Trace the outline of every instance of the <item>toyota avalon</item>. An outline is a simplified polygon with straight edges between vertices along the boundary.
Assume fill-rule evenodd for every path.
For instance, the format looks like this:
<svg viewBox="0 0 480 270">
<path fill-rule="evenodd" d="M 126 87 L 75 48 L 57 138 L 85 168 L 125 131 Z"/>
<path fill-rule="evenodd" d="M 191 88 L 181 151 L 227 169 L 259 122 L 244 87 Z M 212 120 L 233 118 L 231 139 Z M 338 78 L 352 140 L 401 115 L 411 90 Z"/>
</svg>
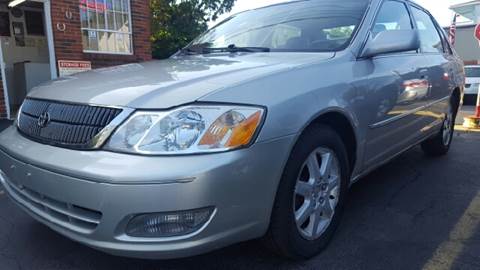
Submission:
<svg viewBox="0 0 480 270">
<path fill-rule="evenodd" d="M 36 87 L 24 101 L 15 124 L 0 134 L 0 180 L 11 199 L 34 218 L 66 237 L 111 254 L 133 257 L 166 259 L 190 256 L 210 251 L 243 241 L 259 238 L 275 251 L 289 258 L 302 259 L 314 256 L 327 246 L 340 222 L 350 185 L 399 154 L 419 144 L 428 156 L 446 155 L 451 145 L 455 118 L 460 105 L 464 86 L 463 65 L 441 28 L 429 12 L 413 2 L 405 0 L 316 0 L 287 2 L 234 15 L 201 35 L 169 59 L 100 69 L 61 78 Z"/>
</svg>

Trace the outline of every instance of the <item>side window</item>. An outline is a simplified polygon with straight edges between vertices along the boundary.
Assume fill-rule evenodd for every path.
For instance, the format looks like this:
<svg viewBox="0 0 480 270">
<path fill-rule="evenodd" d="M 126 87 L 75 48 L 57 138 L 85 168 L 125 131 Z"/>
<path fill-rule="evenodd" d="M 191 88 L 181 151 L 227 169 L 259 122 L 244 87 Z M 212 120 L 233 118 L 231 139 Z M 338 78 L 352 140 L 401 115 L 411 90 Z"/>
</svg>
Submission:
<svg viewBox="0 0 480 270">
<path fill-rule="evenodd" d="M 431 18 L 428 14 L 418 8 L 412 7 L 413 16 L 414 16 L 419 32 L 421 44 L 421 48 L 422 52 L 431 53 L 443 53 L 444 51 L 442 41 L 436 27 Z"/>
<path fill-rule="evenodd" d="M 384 31 L 391 30 L 400 30 L 413 29 L 412 24 L 409 13 L 405 4 L 395 1 L 386 1 L 382 6 L 377 16 L 372 32 L 373 36 L 375 36 Z"/>
<path fill-rule="evenodd" d="M 441 36 L 444 49 L 444 52 L 447 54 L 453 54 L 452 48 L 450 46 L 449 41 L 447 37 L 447 35 L 444 30 L 437 25 L 437 28 L 440 33 Z"/>
</svg>

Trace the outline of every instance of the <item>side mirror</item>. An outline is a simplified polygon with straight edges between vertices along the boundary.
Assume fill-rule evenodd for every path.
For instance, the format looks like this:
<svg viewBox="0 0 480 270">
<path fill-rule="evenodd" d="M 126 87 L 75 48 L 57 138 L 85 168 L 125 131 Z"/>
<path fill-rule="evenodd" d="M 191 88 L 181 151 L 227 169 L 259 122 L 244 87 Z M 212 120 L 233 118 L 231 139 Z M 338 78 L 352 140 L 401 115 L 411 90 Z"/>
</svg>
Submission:
<svg viewBox="0 0 480 270">
<path fill-rule="evenodd" d="M 418 32 L 415 30 L 388 30 L 379 33 L 376 37 L 370 38 L 361 56 L 361 57 L 366 58 L 370 58 L 378 55 L 390 53 L 404 52 L 409 51 L 417 51 L 420 47 L 420 41 Z"/>
</svg>

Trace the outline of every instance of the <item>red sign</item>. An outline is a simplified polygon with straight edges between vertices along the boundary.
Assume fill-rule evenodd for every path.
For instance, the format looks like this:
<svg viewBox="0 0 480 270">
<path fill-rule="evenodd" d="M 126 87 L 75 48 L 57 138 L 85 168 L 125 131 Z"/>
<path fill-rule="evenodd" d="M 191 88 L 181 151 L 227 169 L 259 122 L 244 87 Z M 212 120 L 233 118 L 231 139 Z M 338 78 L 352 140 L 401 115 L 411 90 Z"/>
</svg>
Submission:
<svg viewBox="0 0 480 270">
<path fill-rule="evenodd" d="M 68 76 L 77 73 L 90 70 L 92 69 L 91 64 L 91 62 L 87 61 L 77 61 L 63 60 L 59 60 L 58 63 L 60 77 Z"/>
<path fill-rule="evenodd" d="M 86 61 L 70 61 L 60 60 L 59 63 L 59 67 L 62 68 L 83 68 L 83 69 L 87 68 L 91 69 L 91 63 Z"/>
<path fill-rule="evenodd" d="M 479 23 L 476 27 L 475 32 L 475 36 L 480 42 L 480 25 Z"/>
</svg>

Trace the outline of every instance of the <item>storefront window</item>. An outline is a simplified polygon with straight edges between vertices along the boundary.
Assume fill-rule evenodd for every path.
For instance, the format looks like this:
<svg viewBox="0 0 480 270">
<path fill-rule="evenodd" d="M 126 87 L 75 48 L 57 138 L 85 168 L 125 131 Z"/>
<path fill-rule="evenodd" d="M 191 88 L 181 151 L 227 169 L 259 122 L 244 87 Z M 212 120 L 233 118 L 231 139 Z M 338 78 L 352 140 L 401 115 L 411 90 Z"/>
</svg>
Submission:
<svg viewBox="0 0 480 270">
<path fill-rule="evenodd" d="M 82 37 L 83 47 L 85 52 L 124 54 L 132 54 L 132 37 L 130 4 L 129 0 L 80 0 L 80 10 Z"/>
</svg>

